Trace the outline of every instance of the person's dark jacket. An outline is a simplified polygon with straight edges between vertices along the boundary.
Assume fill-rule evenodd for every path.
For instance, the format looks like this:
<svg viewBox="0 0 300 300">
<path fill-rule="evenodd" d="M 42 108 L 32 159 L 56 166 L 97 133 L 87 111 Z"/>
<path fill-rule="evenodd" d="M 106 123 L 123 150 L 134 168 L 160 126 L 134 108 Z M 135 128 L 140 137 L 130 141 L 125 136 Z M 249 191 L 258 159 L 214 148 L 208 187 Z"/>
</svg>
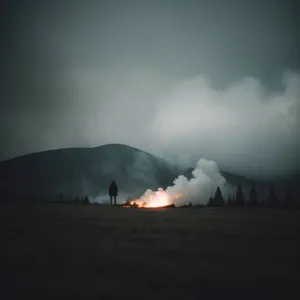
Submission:
<svg viewBox="0 0 300 300">
<path fill-rule="evenodd" d="M 109 196 L 117 196 L 118 194 L 118 188 L 115 182 L 116 181 L 112 181 L 112 182 L 109 187 Z"/>
</svg>

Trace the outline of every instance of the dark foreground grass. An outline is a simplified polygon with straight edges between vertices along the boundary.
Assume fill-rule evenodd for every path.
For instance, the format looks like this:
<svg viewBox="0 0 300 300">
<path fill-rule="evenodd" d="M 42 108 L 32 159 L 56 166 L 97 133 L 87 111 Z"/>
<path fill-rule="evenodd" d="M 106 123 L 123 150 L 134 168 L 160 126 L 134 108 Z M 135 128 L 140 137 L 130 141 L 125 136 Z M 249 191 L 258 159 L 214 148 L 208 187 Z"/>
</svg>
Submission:
<svg viewBox="0 0 300 300">
<path fill-rule="evenodd" d="M 217 296 L 233 295 L 251 299 L 267 299 L 296 295 L 300 289 L 299 255 L 300 237 L 300 211 L 254 209 L 243 210 L 208 208 L 168 209 L 127 209 L 120 207 L 69 205 L 62 204 L 12 205 L 2 204 L 0 208 L 1 238 L 1 299 L 12 299 L 30 297 L 45 299 L 61 298 L 102 299 L 128 298 L 143 299 L 198 299 L 205 295 L 205 299 L 213 299 Z"/>
</svg>

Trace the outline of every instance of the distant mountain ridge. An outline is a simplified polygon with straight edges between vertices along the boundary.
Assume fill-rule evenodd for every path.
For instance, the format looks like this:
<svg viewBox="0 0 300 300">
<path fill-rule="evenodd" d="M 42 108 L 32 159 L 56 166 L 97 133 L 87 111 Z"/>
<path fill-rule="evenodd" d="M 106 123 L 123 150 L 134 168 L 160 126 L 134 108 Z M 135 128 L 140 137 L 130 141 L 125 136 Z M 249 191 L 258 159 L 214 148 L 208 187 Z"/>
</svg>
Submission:
<svg viewBox="0 0 300 300">
<path fill-rule="evenodd" d="M 182 174 L 189 178 L 193 168 L 188 168 L 185 170 L 181 170 L 177 167 L 168 161 L 136 148 L 120 144 L 110 144 L 92 148 L 72 148 L 52 150 L 29 154 L 0 162 L 0 195 L 7 196 L 23 196 L 52 197 L 61 194 L 69 196 L 85 196 L 83 195 L 95 196 L 101 193 L 106 193 L 109 184 L 112 179 L 116 180 L 121 191 L 131 194 L 141 194 L 148 188 L 155 189 L 172 185 L 173 181 L 178 175 Z M 236 175 L 224 171 L 220 173 L 233 185 L 242 184 L 245 188 L 245 193 L 246 197 L 252 181 L 244 177 Z M 265 195 L 269 187 L 269 183 L 257 182 L 258 191 Z M 291 181 L 279 184 L 281 194 Z M 294 189 L 295 182 L 291 189 Z"/>
<path fill-rule="evenodd" d="M 139 149 L 119 144 L 111 144 L 93 148 L 73 148 L 52 150 L 29 154 L 8 160 L 0 163 L 0 190 L 2 195 L 31 195 L 52 196 L 60 194 L 71 195 L 95 195 L 103 190 L 107 191 L 107 187 L 112 179 L 116 180 L 121 190 L 125 190 L 131 192 L 144 189 L 147 185 L 148 188 L 156 188 L 159 186 L 167 186 L 176 176 L 176 171 L 169 162 Z"/>
</svg>

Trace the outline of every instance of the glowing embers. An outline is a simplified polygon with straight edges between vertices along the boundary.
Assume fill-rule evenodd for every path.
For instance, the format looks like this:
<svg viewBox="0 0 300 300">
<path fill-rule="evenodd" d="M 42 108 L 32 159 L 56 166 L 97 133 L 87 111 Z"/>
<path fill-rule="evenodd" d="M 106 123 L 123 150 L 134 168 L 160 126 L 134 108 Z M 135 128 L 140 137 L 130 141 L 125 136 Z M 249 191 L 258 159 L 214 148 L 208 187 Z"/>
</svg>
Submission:
<svg viewBox="0 0 300 300">
<path fill-rule="evenodd" d="M 160 187 L 157 191 L 147 190 L 144 195 L 140 198 L 135 200 L 132 200 L 124 204 L 124 207 L 148 208 L 170 207 L 175 207 L 174 203 L 174 199 L 175 200 L 181 197 L 181 195 L 171 196 L 164 190 Z"/>
</svg>

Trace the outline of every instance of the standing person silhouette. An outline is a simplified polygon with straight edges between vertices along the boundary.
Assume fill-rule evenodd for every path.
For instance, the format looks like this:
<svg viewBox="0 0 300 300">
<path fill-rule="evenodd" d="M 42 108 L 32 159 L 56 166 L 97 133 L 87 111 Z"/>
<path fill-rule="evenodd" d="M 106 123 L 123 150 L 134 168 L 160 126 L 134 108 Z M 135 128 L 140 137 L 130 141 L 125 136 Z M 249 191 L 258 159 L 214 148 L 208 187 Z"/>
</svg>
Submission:
<svg viewBox="0 0 300 300">
<path fill-rule="evenodd" d="M 118 194 L 118 188 L 115 181 L 113 180 L 110 185 L 109 188 L 109 189 L 108 193 L 110 197 L 110 202 L 112 206 L 113 202 L 112 204 L 112 199 L 114 196 L 114 203 L 116 206 L 116 198 Z"/>
</svg>

